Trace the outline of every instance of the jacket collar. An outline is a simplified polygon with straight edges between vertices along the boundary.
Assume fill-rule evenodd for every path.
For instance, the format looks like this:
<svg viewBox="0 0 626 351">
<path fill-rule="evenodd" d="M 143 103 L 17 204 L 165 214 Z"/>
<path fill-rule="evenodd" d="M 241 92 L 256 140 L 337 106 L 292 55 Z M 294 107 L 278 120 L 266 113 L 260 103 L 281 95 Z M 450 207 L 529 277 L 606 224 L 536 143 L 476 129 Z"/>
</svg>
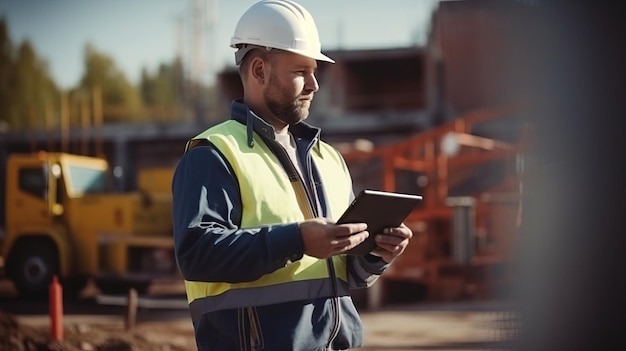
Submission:
<svg viewBox="0 0 626 351">
<path fill-rule="evenodd" d="M 247 126 L 247 142 L 249 147 L 254 147 L 253 135 L 253 131 L 260 135 L 264 140 L 275 140 L 275 131 L 274 127 L 255 114 L 240 98 L 232 101 L 231 108 L 231 118 Z M 301 140 L 306 141 L 309 145 L 314 144 L 317 148 L 320 138 L 321 129 L 312 126 L 305 122 L 301 122 L 289 126 L 289 130 L 296 140 Z"/>
</svg>

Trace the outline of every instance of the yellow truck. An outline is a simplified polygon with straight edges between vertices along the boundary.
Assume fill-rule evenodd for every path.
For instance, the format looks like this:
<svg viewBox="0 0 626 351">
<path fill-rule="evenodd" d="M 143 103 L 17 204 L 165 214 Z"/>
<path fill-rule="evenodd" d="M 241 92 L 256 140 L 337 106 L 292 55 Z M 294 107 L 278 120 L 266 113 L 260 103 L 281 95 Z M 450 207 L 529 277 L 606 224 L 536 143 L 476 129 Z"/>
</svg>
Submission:
<svg viewBox="0 0 626 351">
<path fill-rule="evenodd" d="M 103 293 L 122 293 L 133 287 L 143 293 L 155 279 L 177 277 L 173 248 L 171 213 L 171 197 L 169 192 L 144 190 L 127 193 L 114 191 L 110 169 L 106 159 L 63 153 L 40 152 L 24 154 L 9 154 L 6 158 L 4 168 L 3 212 L 0 219 L 0 228 L 2 232 L 1 255 L 4 263 L 3 272 L 14 284 L 21 297 L 45 297 L 53 275 L 57 275 L 64 284 L 65 291 L 78 291 L 90 277 Z"/>
</svg>

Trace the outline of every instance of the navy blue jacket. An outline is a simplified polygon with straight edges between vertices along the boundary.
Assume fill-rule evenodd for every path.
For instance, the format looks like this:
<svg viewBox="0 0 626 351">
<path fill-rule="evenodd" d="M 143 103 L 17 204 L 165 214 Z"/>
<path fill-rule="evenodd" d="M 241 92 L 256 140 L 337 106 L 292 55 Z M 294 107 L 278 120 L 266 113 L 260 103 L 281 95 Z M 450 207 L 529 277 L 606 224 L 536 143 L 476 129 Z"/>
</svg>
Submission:
<svg viewBox="0 0 626 351">
<path fill-rule="evenodd" d="M 176 259 L 180 272 L 186 280 L 233 283 L 251 281 L 284 266 L 288 259 L 294 260 L 303 257 L 303 244 L 297 223 L 287 223 L 248 229 L 240 229 L 242 209 L 238 183 L 235 175 L 226 159 L 209 143 L 192 148 L 182 156 L 176 168 L 172 182 L 174 235 Z M 256 315 L 254 319 L 263 332 L 263 346 L 269 350 L 306 350 L 323 349 L 329 341 L 336 311 L 331 298 L 325 297 L 308 301 L 300 301 L 268 306 L 254 306 Z M 240 350 L 251 349 L 246 335 L 242 335 L 242 311 L 234 309 L 207 313 L 201 316 L 194 316 L 193 322 L 198 348 L 202 350 Z M 302 122 L 289 127 L 295 139 L 305 182 L 313 202 L 312 206 L 318 217 L 326 217 L 326 206 L 316 169 L 308 153 L 320 135 L 320 130 Z M 333 341 L 333 349 L 344 349 L 361 346 L 362 342 L 362 325 L 356 310 L 349 296 L 337 297 L 340 302 L 341 322 L 339 333 Z M 348 256 L 348 273 L 351 287 L 358 288 L 367 287 L 386 269 L 387 264 L 375 256 L 354 257 Z M 272 127 L 259 118 L 240 101 L 233 101 L 231 113 L 232 118 L 250 126 L 268 143 L 274 143 Z M 235 228 L 227 240 L 215 240 L 221 236 L 210 234 L 212 228 L 225 228 Z M 200 213 L 203 219 L 201 224 L 189 226 Z M 205 188 L 206 202 L 198 201 Z M 271 235 L 273 245 L 266 245 Z M 201 206 L 201 202 L 209 205 Z"/>
</svg>

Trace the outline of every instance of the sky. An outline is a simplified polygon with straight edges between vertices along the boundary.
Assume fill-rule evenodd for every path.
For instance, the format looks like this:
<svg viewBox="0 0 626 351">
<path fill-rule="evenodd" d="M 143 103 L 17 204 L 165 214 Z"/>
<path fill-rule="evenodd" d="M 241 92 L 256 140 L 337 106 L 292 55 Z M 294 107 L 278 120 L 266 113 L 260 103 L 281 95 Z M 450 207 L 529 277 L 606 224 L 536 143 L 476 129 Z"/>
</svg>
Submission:
<svg viewBox="0 0 626 351">
<path fill-rule="evenodd" d="M 142 67 L 153 73 L 161 63 L 170 63 L 179 53 L 190 67 L 196 67 L 193 73 L 203 81 L 211 83 L 216 73 L 228 66 L 234 65 L 234 50 L 228 46 L 239 17 L 257 0 L 0 0 L 0 15 L 7 21 L 11 38 L 14 44 L 29 40 L 40 58 L 45 61 L 54 80 L 62 89 L 68 89 L 78 84 L 83 72 L 83 57 L 86 44 L 91 44 L 100 52 L 108 55 L 131 82 L 138 84 Z M 431 12 L 436 6 L 438 0 L 298 0 L 315 18 L 323 50 L 407 47 L 424 43 L 429 29 Z"/>
</svg>

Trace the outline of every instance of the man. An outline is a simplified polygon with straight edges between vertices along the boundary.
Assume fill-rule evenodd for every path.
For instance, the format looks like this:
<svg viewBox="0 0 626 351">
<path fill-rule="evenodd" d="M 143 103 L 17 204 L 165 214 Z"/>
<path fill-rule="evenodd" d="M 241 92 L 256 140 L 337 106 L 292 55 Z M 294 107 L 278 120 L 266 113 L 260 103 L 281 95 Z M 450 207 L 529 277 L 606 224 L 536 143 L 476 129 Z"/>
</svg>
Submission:
<svg viewBox="0 0 626 351">
<path fill-rule="evenodd" d="M 320 130 L 305 123 L 314 94 L 319 88 L 315 76 L 317 60 L 335 62 L 321 53 L 316 25 L 307 10 L 292 1 L 268 0 L 253 4 L 239 21 L 230 45 L 238 49 L 235 55 L 244 89 L 243 99 L 232 102 L 231 119 L 209 129 L 190 140 L 175 172 L 172 186 L 175 247 L 178 266 L 184 278 L 198 350 L 334 350 L 360 347 L 363 341 L 362 324 L 349 294 L 349 288 L 368 287 L 406 247 L 412 234 L 406 226 L 385 229 L 385 233 L 368 233 L 364 223 L 335 225 L 333 221 L 339 218 L 354 197 L 349 173 L 340 153 L 319 139 Z M 366 256 L 350 256 L 343 254 L 367 238 L 369 234 L 376 235 L 378 247 Z"/>
</svg>

